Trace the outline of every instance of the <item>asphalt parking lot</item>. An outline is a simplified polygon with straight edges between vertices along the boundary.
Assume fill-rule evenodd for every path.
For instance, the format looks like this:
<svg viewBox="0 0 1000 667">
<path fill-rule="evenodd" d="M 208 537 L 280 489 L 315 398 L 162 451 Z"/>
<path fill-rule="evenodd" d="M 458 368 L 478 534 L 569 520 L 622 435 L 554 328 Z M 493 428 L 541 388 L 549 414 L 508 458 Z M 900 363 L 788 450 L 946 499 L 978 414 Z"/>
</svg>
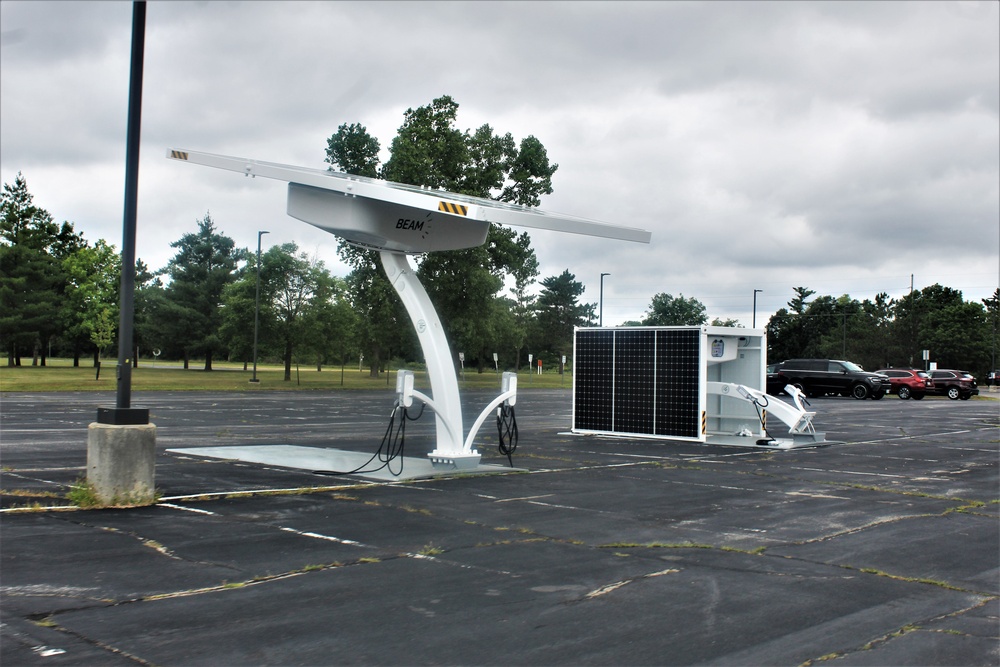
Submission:
<svg viewBox="0 0 1000 667">
<path fill-rule="evenodd" d="M 1000 665 L 1000 402 L 993 400 L 858 401 L 836 398 L 813 400 L 816 427 L 837 445 L 780 451 L 569 434 L 571 398 L 568 390 L 522 390 L 516 406 L 520 440 L 512 461 L 521 472 L 388 482 L 173 453 L 174 449 L 279 444 L 375 451 L 393 403 L 390 392 L 151 393 L 134 395 L 133 404 L 149 407 L 157 430 L 157 505 L 138 509 L 76 510 L 49 508 L 85 473 L 87 425 L 114 394 L 3 394 L 0 405 L 0 538 L 0 664 L 12 665 Z M 407 427 L 407 455 L 420 456 L 433 448 L 430 416 Z M 477 445 L 487 463 L 507 466 L 494 431 L 484 427 Z M 473 391 L 464 398 L 472 415 L 491 397 Z"/>
</svg>

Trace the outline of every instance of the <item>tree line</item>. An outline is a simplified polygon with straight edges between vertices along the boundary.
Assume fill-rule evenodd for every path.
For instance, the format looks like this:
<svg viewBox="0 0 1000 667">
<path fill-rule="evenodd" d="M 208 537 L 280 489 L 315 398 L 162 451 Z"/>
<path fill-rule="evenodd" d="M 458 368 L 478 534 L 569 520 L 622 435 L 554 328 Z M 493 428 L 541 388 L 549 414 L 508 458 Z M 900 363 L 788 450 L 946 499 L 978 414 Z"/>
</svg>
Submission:
<svg viewBox="0 0 1000 667">
<path fill-rule="evenodd" d="M 1000 289 L 995 290 L 992 296 L 978 301 L 966 301 L 961 291 L 935 284 L 894 299 L 883 293 L 862 301 L 849 297 L 815 296 L 816 292 L 805 287 L 793 287 L 793 298 L 770 318 L 766 327 L 770 360 L 781 361 L 790 358 L 816 357 L 852 360 L 869 370 L 891 367 L 909 367 L 923 369 L 931 361 L 941 368 L 966 370 L 981 379 L 997 367 L 998 327 L 1000 320 Z"/>
<path fill-rule="evenodd" d="M 988 299 L 965 301 L 961 291 L 935 284 L 895 299 L 882 292 L 872 300 L 859 301 L 848 296 L 815 296 L 816 292 L 806 287 L 794 287 L 792 299 L 769 318 L 765 328 L 768 347 L 768 360 L 772 363 L 794 358 L 828 358 L 852 361 L 869 370 L 893 367 L 925 368 L 925 362 L 935 362 L 938 367 L 966 370 L 981 378 L 997 368 L 998 330 L 1000 323 L 1000 288 Z M 654 296 L 644 318 L 625 325 L 693 325 L 740 326 L 734 321 L 715 318 L 710 323 L 704 305 L 695 298 L 659 293 Z M 930 357 L 924 360 L 925 349 Z"/>
<path fill-rule="evenodd" d="M 340 241 L 337 254 L 352 270 L 339 279 L 292 243 L 272 246 L 258 257 L 226 236 L 207 212 L 194 230 L 170 245 L 177 251 L 165 267 L 152 271 L 139 259 L 135 268 L 135 363 L 155 352 L 167 359 L 201 362 L 210 371 L 216 359 L 252 363 L 256 327 L 259 359 L 283 362 L 287 381 L 294 363 L 314 364 L 317 369 L 363 358 L 374 376 L 392 360 L 421 362 L 420 349 L 408 318 L 381 266 L 377 252 Z M 33 364 L 44 365 L 48 355 L 71 356 L 77 366 L 84 355 L 93 355 L 95 364 L 116 345 L 121 259 L 114 246 L 101 239 L 91 244 L 69 221 L 57 225 L 47 211 L 36 205 L 20 172 L 12 184 L 4 184 L 0 230 L 0 339 L 12 367 L 30 354 Z M 584 287 L 569 270 L 542 279 L 529 235 L 492 224 L 485 244 L 477 248 L 428 254 L 418 258 L 417 272 L 439 314 L 455 353 L 464 352 L 466 367 L 491 368 L 495 352 L 505 368 L 520 368 L 529 353 L 551 365 L 573 354 L 573 327 L 594 325 L 597 304 L 580 303 Z M 767 321 L 768 358 L 823 357 L 850 359 L 870 369 L 891 366 L 922 366 L 924 349 L 940 367 L 957 367 L 981 375 L 995 366 L 999 291 L 981 302 L 966 302 L 959 291 L 935 284 L 896 300 L 880 293 L 873 301 L 816 295 L 810 288 L 796 287 L 791 301 Z M 445 95 L 418 109 L 407 109 L 384 165 L 380 161 L 381 144 L 359 123 L 342 124 L 326 143 L 326 161 L 332 170 L 530 206 L 552 191 L 552 177 L 559 165 L 550 163 L 544 145 L 532 135 L 518 142 L 486 125 L 470 131 L 456 128 L 458 103 Z M 705 307 L 696 298 L 656 293 L 643 318 L 625 325 L 698 325 L 710 323 Z M 712 325 L 737 326 L 736 320 L 714 318 Z"/>
</svg>

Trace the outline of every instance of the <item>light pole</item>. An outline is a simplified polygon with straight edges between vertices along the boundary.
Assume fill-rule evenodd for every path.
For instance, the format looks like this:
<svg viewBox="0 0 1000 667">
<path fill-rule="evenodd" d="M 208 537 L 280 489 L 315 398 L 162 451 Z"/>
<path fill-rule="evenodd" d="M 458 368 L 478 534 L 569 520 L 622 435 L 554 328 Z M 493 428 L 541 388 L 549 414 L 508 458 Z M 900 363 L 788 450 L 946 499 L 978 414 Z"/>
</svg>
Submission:
<svg viewBox="0 0 1000 667">
<path fill-rule="evenodd" d="M 258 231 L 257 257 L 256 268 L 256 286 L 255 309 L 254 337 L 253 358 L 253 375 L 250 382 L 254 383 L 258 383 L 257 372 L 257 350 L 258 340 L 259 318 L 260 284 L 261 244 L 261 236 L 270 232 L 268 231 Z"/>
<path fill-rule="evenodd" d="M 599 319 L 599 326 L 603 327 L 603 289 L 604 277 L 612 274 L 608 273 L 603 273 L 603 271 L 600 275 L 600 296 Z"/>
<path fill-rule="evenodd" d="M 753 309 L 752 328 L 755 329 L 756 327 L 756 301 L 757 293 L 764 291 L 760 289 L 753 289 Z"/>
</svg>

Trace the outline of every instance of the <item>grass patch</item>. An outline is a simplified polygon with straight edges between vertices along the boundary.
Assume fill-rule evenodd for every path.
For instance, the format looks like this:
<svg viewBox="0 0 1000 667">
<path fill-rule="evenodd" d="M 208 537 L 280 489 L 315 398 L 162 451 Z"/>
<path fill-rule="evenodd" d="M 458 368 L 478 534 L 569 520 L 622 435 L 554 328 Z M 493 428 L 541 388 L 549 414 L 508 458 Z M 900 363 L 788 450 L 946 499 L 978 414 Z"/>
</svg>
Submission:
<svg viewBox="0 0 1000 667">
<path fill-rule="evenodd" d="M 434 546 L 432 542 L 422 548 L 418 552 L 419 554 L 425 556 L 435 556 L 444 553 L 444 549 Z"/>
<path fill-rule="evenodd" d="M 285 390 L 376 390 L 395 391 L 396 369 L 391 370 L 373 378 L 367 369 L 360 371 L 355 368 L 327 367 L 318 372 L 315 366 L 292 368 L 291 380 L 285 382 L 283 366 L 258 364 L 257 378 L 259 382 L 255 384 L 249 382 L 253 375 L 251 370 L 243 371 L 243 363 L 213 362 L 213 371 L 204 371 L 197 361 L 186 371 L 180 362 L 169 362 L 140 359 L 140 364 L 132 369 L 132 389 L 136 391 L 200 391 L 243 392 Z M 80 367 L 72 367 L 72 359 L 48 358 L 45 366 L 0 367 L 0 392 L 115 391 L 117 387 L 115 363 L 104 362 L 99 380 L 90 360 L 82 360 Z M 550 373 L 535 375 L 523 369 L 519 374 L 518 390 L 545 389 L 571 389 L 573 376 Z M 459 384 L 462 389 L 499 389 L 501 380 L 495 372 L 476 373 L 471 371 L 459 376 Z M 427 390 L 431 387 L 425 370 L 414 370 L 417 389 Z"/>
<path fill-rule="evenodd" d="M 9 490 L 0 490 L 0 495 L 16 497 L 27 497 L 50 498 L 63 498 L 59 494 L 49 491 L 43 491 L 23 489 L 11 489 Z"/>
<path fill-rule="evenodd" d="M 97 495 L 95 487 L 89 482 L 82 478 L 76 481 L 71 487 L 66 497 L 72 504 L 85 509 L 99 507 L 101 506 L 101 502 Z"/>
<path fill-rule="evenodd" d="M 729 546 L 718 546 L 709 544 L 688 542 L 676 543 L 651 542 L 643 543 L 613 542 L 605 544 L 597 545 L 597 548 L 610 548 L 623 549 L 640 548 L 663 549 L 699 549 L 714 550 L 752 555 L 760 555 L 764 553 L 767 548 L 762 546 L 751 549 L 746 549 Z M 622 555 L 617 553 L 614 555 Z"/>
<path fill-rule="evenodd" d="M 841 566 L 850 569 L 856 569 L 861 572 L 900 581 L 930 585 L 949 590 L 964 592 L 970 592 L 967 590 L 950 584 L 946 582 L 925 578 L 909 577 L 898 575 L 894 575 L 884 571 L 873 568 L 854 568 L 847 566 Z"/>
<path fill-rule="evenodd" d="M 156 504 L 161 495 L 158 491 L 149 496 L 143 496 L 127 494 L 120 496 L 116 495 L 106 501 L 100 497 L 96 488 L 93 484 L 83 477 L 75 481 L 66 495 L 66 499 L 71 503 L 82 509 L 115 508 L 141 507 Z"/>
</svg>

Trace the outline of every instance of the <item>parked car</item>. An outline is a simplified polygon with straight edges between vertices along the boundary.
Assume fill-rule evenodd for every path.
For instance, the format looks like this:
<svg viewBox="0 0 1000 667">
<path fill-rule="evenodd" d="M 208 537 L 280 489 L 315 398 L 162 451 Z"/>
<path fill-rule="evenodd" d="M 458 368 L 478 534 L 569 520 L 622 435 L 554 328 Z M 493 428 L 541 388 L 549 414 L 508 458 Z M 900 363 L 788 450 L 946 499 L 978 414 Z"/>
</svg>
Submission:
<svg viewBox="0 0 1000 667">
<path fill-rule="evenodd" d="M 885 396 L 890 387 L 889 379 L 877 374 L 864 371 L 860 366 L 849 361 L 822 359 L 793 359 L 782 362 L 773 381 L 769 378 L 769 384 L 781 382 L 783 386 L 789 383 L 797 387 L 810 397 L 816 397 L 828 394 L 838 394 L 844 396 L 852 396 L 857 399 L 871 398 L 878 401 Z"/>
<path fill-rule="evenodd" d="M 888 377 L 890 384 L 889 393 L 898 395 L 900 399 L 906 400 L 911 398 L 915 400 L 921 400 L 928 393 L 933 392 L 934 382 L 924 370 L 913 369 L 889 368 L 877 370 L 877 373 Z"/>
<path fill-rule="evenodd" d="M 948 396 L 952 400 L 969 400 L 971 396 L 980 394 L 975 378 L 968 371 L 945 369 L 937 369 L 929 372 L 930 377 L 934 383 L 934 393 Z"/>
<path fill-rule="evenodd" d="M 996 369 L 991 371 L 987 374 L 987 386 L 1000 386 L 1000 369 Z"/>
</svg>

